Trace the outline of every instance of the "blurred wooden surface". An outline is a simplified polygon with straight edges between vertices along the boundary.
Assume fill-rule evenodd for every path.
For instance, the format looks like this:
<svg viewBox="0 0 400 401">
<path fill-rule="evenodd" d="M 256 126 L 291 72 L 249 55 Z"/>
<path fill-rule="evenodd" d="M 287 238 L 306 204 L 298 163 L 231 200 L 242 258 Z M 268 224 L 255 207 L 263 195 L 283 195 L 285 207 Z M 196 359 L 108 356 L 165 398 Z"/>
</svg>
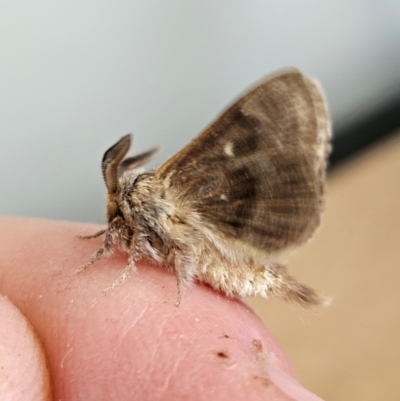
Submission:
<svg viewBox="0 0 400 401">
<path fill-rule="evenodd" d="M 290 272 L 301 280 L 333 298 L 332 306 L 318 311 L 305 311 L 276 300 L 249 299 L 249 303 L 256 310 L 278 340 L 292 362 L 301 382 L 326 400 L 345 401 L 400 400 L 400 133 L 390 140 L 363 153 L 337 169 L 330 175 L 326 209 L 321 227 L 314 239 L 289 260 Z"/>
</svg>

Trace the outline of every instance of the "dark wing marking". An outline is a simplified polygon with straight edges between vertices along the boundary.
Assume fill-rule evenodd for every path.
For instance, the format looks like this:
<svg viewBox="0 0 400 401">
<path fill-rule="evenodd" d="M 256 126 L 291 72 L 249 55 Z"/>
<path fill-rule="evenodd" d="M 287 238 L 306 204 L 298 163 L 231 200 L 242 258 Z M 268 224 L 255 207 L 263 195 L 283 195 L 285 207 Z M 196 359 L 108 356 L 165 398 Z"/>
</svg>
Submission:
<svg viewBox="0 0 400 401">
<path fill-rule="evenodd" d="M 168 191 L 172 191 L 173 196 L 197 211 L 205 223 L 228 236 L 241 240 L 263 250 L 273 252 L 295 245 L 299 245 L 310 237 L 319 223 L 323 202 L 326 160 L 329 151 L 330 123 L 320 90 L 316 83 L 297 71 L 289 71 L 262 83 L 233 105 L 208 128 L 187 146 L 159 168 L 155 177 L 164 181 Z"/>
</svg>

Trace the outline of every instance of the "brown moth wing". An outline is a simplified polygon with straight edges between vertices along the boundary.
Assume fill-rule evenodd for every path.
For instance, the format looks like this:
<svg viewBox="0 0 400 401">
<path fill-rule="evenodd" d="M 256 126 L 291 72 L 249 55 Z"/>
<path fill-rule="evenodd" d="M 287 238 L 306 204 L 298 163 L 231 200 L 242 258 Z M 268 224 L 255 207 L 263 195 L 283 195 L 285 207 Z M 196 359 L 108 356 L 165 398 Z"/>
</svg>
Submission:
<svg viewBox="0 0 400 401">
<path fill-rule="evenodd" d="M 318 226 L 323 205 L 326 159 L 329 152 L 330 123 L 322 95 L 317 84 L 297 70 L 291 70 L 263 82 L 235 103 L 208 128 L 181 151 L 162 165 L 156 172 L 156 177 L 165 183 L 167 192 L 172 191 L 175 198 L 199 214 L 204 223 L 224 234 L 244 242 L 264 251 L 275 252 L 300 244 L 307 240 Z"/>
</svg>

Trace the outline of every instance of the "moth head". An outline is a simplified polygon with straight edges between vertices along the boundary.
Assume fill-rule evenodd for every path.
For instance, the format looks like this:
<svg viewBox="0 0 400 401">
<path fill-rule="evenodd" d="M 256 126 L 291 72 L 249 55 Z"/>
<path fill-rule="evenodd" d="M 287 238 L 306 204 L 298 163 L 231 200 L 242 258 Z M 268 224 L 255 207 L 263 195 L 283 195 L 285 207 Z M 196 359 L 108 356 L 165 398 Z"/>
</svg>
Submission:
<svg viewBox="0 0 400 401">
<path fill-rule="evenodd" d="M 124 158 L 130 147 L 132 140 L 132 134 L 127 134 L 105 152 L 102 162 L 102 174 L 108 191 L 107 214 L 108 224 L 118 216 L 123 217 L 120 207 L 121 197 L 121 191 L 120 178 L 124 173 L 132 170 L 146 163 L 158 152 L 158 148 L 155 148 L 141 154 L 124 159 Z"/>
</svg>

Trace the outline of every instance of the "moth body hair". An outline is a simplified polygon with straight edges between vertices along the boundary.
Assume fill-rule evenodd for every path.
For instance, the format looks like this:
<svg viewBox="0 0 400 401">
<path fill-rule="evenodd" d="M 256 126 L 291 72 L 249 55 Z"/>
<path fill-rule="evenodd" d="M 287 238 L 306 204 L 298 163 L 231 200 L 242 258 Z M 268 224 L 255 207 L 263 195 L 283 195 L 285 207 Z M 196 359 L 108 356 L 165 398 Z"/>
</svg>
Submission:
<svg viewBox="0 0 400 401">
<path fill-rule="evenodd" d="M 108 192 L 107 213 L 108 225 L 106 229 L 82 238 L 92 238 L 105 234 L 103 246 L 93 254 L 89 262 L 77 270 L 81 272 L 101 257 L 110 255 L 116 246 L 128 254 L 128 263 L 121 275 L 107 291 L 120 284 L 135 267 L 135 262 L 143 257 L 174 272 L 177 279 L 178 295 L 177 306 L 181 300 L 182 289 L 197 280 L 229 296 L 275 296 L 307 306 L 321 304 L 326 299 L 318 293 L 289 275 L 286 263 L 289 254 L 310 239 L 319 225 L 324 203 L 326 161 L 330 150 L 330 123 L 322 93 L 317 83 L 297 70 L 289 70 L 264 81 L 237 101 L 214 123 L 182 150 L 155 170 L 144 171 L 139 168 L 157 153 L 157 148 L 133 157 L 125 158 L 131 143 L 131 135 L 124 136 L 104 154 L 102 165 L 103 176 Z"/>
</svg>

